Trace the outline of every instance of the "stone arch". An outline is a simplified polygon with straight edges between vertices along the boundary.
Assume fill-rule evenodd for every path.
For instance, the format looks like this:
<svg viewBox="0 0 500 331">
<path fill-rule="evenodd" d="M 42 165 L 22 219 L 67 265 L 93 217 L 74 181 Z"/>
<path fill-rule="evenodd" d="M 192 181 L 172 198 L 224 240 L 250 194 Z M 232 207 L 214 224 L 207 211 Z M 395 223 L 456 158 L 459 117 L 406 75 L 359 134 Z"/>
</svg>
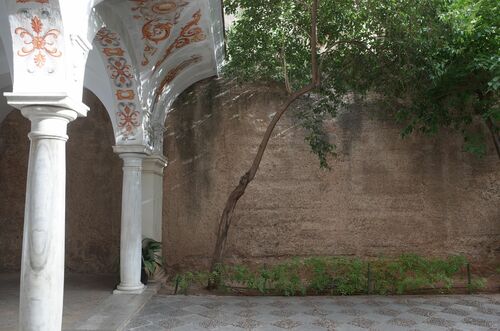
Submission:
<svg viewBox="0 0 500 331">
<path fill-rule="evenodd" d="M 207 65 L 205 55 L 195 54 L 170 67 L 163 79 L 157 87 L 155 91 L 155 96 L 152 107 L 153 111 L 149 125 L 151 132 L 151 143 L 154 153 L 163 154 L 163 140 L 165 129 L 165 124 L 169 110 L 176 99 L 182 92 L 195 83 L 204 79 L 214 76 L 213 70 Z"/>
<path fill-rule="evenodd" d="M 162 123 L 164 123 L 169 110 L 176 98 L 186 89 L 197 82 L 210 77 L 214 76 L 214 72 L 207 66 L 203 55 L 195 54 L 176 65 L 173 66 L 169 71 L 158 88 L 156 93 L 157 97 L 157 104 L 155 108 L 154 117 L 155 121 Z"/>
<path fill-rule="evenodd" d="M 186 3 L 186 10 L 179 13 L 182 17 L 182 24 L 173 24 L 171 31 L 171 35 L 166 44 L 156 53 L 158 53 L 152 62 L 151 72 L 149 77 L 150 81 L 150 88 L 148 97 L 151 101 L 152 118 L 155 123 L 159 118 L 157 108 L 164 109 L 164 103 L 167 99 L 164 95 L 167 89 L 171 89 L 182 73 L 193 65 L 204 63 L 197 68 L 203 70 L 205 66 L 212 69 L 211 75 L 216 75 L 217 73 L 211 63 L 214 57 L 209 47 L 206 47 L 210 40 L 211 31 L 207 22 L 208 3 L 200 2 L 193 3 L 193 5 Z M 188 86 L 196 82 L 198 78 L 189 76 L 184 78 L 189 81 Z M 198 72 L 193 72 L 196 77 Z"/>
<path fill-rule="evenodd" d="M 66 237 L 66 270 L 79 273 L 110 274 L 118 275 L 120 237 L 121 209 L 122 163 L 118 156 L 113 152 L 112 147 L 115 138 L 109 113 L 102 101 L 91 90 L 84 88 L 83 100 L 91 109 L 86 118 L 71 123 L 68 128 L 67 156 Z"/>
<path fill-rule="evenodd" d="M 142 109 L 138 94 L 138 83 L 137 74 L 134 69 L 132 60 L 125 46 L 119 33 L 107 27 L 103 27 L 97 33 L 94 40 L 95 48 L 100 51 L 106 70 L 113 94 L 114 104 L 116 110 L 114 123 L 115 135 L 117 144 L 124 143 L 142 143 Z"/>
<path fill-rule="evenodd" d="M 217 75 L 222 58 L 219 48 L 206 47 L 209 45 L 216 44 L 221 35 L 209 23 L 218 12 L 214 3 L 208 2 L 190 2 L 181 13 L 179 23 L 173 25 L 168 39 L 161 49 L 159 49 L 153 61 L 149 78 L 149 91 L 142 91 L 146 98 L 150 100 L 151 118 L 146 127 L 152 132 L 151 139 L 154 152 L 161 153 L 163 148 L 162 141 L 165 121 L 170 107 L 179 94 L 193 84 L 203 79 Z"/>
<path fill-rule="evenodd" d="M 83 86 L 97 96 L 97 97 L 107 110 L 109 118 L 112 124 L 114 135 L 116 138 L 116 118 L 114 111 L 116 108 L 115 101 L 112 88 L 106 72 L 106 68 L 102 60 L 100 50 L 93 48 L 89 53 L 89 55 L 86 64 Z"/>
</svg>

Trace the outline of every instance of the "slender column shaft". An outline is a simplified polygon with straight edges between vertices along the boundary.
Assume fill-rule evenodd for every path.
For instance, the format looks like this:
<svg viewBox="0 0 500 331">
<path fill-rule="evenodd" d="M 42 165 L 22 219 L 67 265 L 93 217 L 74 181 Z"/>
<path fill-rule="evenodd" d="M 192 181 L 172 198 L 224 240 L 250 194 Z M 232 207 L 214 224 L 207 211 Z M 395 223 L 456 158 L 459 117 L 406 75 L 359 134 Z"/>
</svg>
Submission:
<svg viewBox="0 0 500 331">
<path fill-rule="evenodd" d="M 162 242 L 163 198 L 163 171 L 167 163 L 165 157 L 161 155 L 155 154 L 145 158 L 143 162 L 142 177 L 143 194 L 142 199 L 142 236 L 145 238 L 150 238 L 157 241 Z M 164 276 L 164 270 L 161 268 L 157 268 L 154 274 L 149 276 L 148 282 L 152 282 L 160 281 Z M 161 256 L 161 251 L 159 253 Z"/>
<path fill-rule="evenodd" d="M 66 158 L 65 144 L 68 138 L 66 134 L 67 124 L 76 118 L 76 112 L 62 108 L 43 106 L 30 106 L 22 109 L 22 114 L 31 120 L 31 130 L 29 137 L 31 141 L 29 159 L 23 238 L 19 317 L 19 330 L 26 331 L 48 331 L 61 330 L 62 324 L 64 277 L 65 220 Z"/>
<path fill-rule="evenodd" d="M 162 242 L 162 217 L 163 195 L 163 171 L 167 163 L 165 158 L 161 155 L 152 155 L 145 158 L 143 162 L 142 177 L 143 194 L 142 199 L 142 234 L 144 237 L 153 239 Z"/>
<path fill-rule="evenodd" d="M 143 291 L 144 285 L 140 282 L 141 274 L 142 231 L 142 160 L 144 155 L 137 153 L 119 153 L 124 162 L 123 169 L 122 206 L 120 256 L 120 282 L 115 293 L 139 293 Z"/>
</svg>

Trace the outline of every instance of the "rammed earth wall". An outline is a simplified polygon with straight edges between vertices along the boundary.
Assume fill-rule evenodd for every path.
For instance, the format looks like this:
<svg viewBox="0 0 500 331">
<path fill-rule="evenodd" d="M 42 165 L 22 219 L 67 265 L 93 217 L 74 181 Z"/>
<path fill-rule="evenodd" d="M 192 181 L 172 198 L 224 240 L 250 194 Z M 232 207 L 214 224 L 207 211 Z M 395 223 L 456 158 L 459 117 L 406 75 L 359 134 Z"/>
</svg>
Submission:
<svg viewBox="0 0 500 331">
<path fill-rule="evenodd" d="M 479 159 L 462 151 L 462 139 L 455 134 L 444 132 L 432 138 L 414 135 L 402 141 L 399 127 L 366 105 L 352 104 L 337 119 L 327 125 L 328 134 L 337 145 L 338 156 L 331 160 L 332 171 L 319 170 L 318 161 L 304 141 L 304 132 L 290 114 L 283 118 L 276 129 L 257 176 L 238 205 L 227 245 L 227 261 L 266 263 L 283 257 L 317 255 L 353 255 L 365 257 L 413 252 L 425 255 L 443 255 L 460 253 L 482 262 L 498 261 L 500 256 L 500 162 L 489 140 L 487 157 Z M 165 153 L 169 161 L 165 174 L 164 191 L 164 254 L 170 267 L 198 267 L 207 264 L 213 248 L 218 219 L 228 194 L 243 173 L 248 169 L 268 122 L 285 95 L 279 87 L 264 85 L 239 85 L 210 79 L 192 87 L 177 100 L 168 118 L 165 139 Z"/>
<path fill-rule="evenodd" d="M 485 263 L 500 259 L 500 163 L 490 143 L 487 157 L 479 159 L 462 151 L 462 139 L 453 133 L 443 133 L 433 138 L 416 136 L 401 140 L 399 127 L 389 120 L 384 120 L 367 106 L 351 105 L 337 120 L 327 125 L 328 132 L 337 145 L 338 157 L 331 160 L 332 171 L 319 170 L 317 159 L 304 141 L 304 133 L 290 113 L 279 123 L 257 176 L 238 205 L 227 248 L 228 261 L 264 263 L 291 256 L 324 255 L 354 255 L 365 257 L 413 252 L 428 255 L 466 254 L 471 259 Z M 239 86 L 218 80 L 207 80 L 194 86 L 180 96 L 168 118 L 164 151 L 170 163 L 165 170 L 163 224 L 164 253 L 168 267 L 201 267 L 207 264 L 213 247 L 218 219 L 228 193 L 249 164 L 270 118 L 284 97 L 283 91 L 276 86 L 260 85 Z M 69 140 L 67 146 L 67 176 L 66 265 L 71 272 L 116 273 L 118 269 L 121 202 L 121 160 L 112 152 L 113 138 L 111 124 L 101 103 L 91 93 L 85 93 L 85 101 L 91 108 L 87 118 L 76 120 L 69 125 Z M 29 121 L 13 110 L 0 125 L 0 272 L 19 270 L 27 165 Z"/>
</svg>

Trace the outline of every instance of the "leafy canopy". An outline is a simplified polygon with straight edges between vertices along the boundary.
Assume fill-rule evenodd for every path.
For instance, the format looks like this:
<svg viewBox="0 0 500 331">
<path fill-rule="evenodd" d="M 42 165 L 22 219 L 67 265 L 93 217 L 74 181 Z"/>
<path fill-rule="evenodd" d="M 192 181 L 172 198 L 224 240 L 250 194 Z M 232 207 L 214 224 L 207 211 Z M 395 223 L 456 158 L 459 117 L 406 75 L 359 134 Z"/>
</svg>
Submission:
<svg viewBox="0 0 500 331">
<path fill-rule="evenodd" d="M 500 20 L 499 1 L 493 0 L 321 0 L 318 16 L 318 52 L 322 82 L 321 88 L 310 99 L 310 108 L 300 112 L 299 117 L 308 132 L 306 139 L 319 157 L 321 166 L 327 167 L 326 158 L 333 150 L 322 130 L 323 121 L 329 116 L 335 116 L 350 92 L 362 95 L 373 91 L 393 117 L 404 124 L 403 136 L 416 130 L 429 134 L 436 133 L 441 127 L 450 127 L 462 133 L 465 140 L 465 148 L 480 155 L 485 153 L 484 136 L 473 130 L 473 119 L 479 117 L 491 124 L 494 135 L 498 135 L 499 116 L 498 97 L 500 85 L 500 38 L 498 28 Z M 282 82 L 289 92 L 308 83 L 311 79 L 309 41 L 311 0 L 225 0 L 225 12 L 236 15 L 237 19 L 228 32 L 228 60 L 226 74 L 250 81 L 269 80 Z"/>
</svg>

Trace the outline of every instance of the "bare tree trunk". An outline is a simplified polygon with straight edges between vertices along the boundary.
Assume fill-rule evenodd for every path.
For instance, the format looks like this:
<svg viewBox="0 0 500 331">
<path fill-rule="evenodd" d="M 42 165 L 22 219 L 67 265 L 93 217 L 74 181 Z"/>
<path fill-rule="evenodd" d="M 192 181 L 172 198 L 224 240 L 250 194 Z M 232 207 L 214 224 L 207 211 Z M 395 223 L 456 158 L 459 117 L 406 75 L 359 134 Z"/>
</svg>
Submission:
<svg viewBox="0 0 500 331">
<path fill-rule="evenodd" d="M 259 168 L 262 158 L 274 129 L 277 123 L 283 115 L 289 108 L 291 104 L 301 96 L 312 91 L 319 86 L 320 82 L 317 60 L 317 24 L 318 0 L 313 0 L 311 12 L 312 21 L 311 22 L 311 34 L 310 38 L 311 54 L 311 60 L 312 82 L 290 95 L 287 99 L 280 111 L 275 114 L 268 126 L 260 144 L 256 155 L 250 168 L 240 179 L 239 183 L 230 194 L 227 200 L 219 221 L 219 225 L 216 243 L 211 262 L 210 271 L 213 272 L 218 264 L 222 262 L 223 255 L 226 242 L 234 211 L 238 201 L 243 195 L 248 185 L 254 178 Z M 211 283 L 208 288 L 212 288 L 216 285 Z"/>
</svg>

